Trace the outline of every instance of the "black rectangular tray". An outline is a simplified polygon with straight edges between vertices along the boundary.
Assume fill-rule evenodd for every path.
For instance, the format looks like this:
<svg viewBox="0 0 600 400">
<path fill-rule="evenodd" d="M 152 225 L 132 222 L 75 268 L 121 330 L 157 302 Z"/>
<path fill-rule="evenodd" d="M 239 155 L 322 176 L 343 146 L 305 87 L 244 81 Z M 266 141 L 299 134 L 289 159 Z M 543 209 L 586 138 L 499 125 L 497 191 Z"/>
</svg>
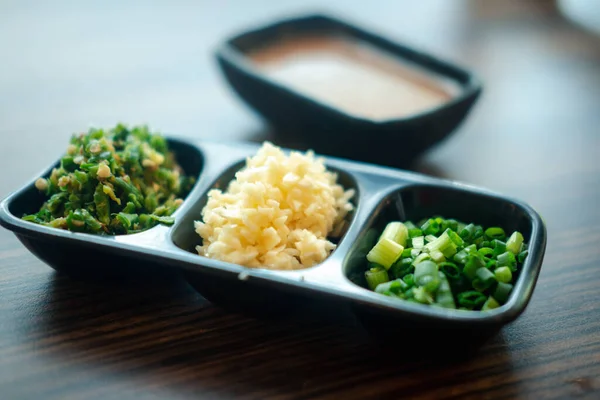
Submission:
<svg viewBox="0 0 600 400">
<path fill-rule="evenodd" d="M 13 232 L 30 251 L 53 268 L 69 273 L 97 276 L 145 275 L 157 271 L 179 271 L 205 297 L 218 305 L 255 314 L 288 314 L 308 303 L 326 306 L 336 309 L 350 309 L 369 330 L 386 334 L 399 330 L 417 333 L 441 328 L 470 333 L 464 337 L 479 333 L 486 335 L 518 317 L 524 310 L 532 295 L 542 263 L 546 244 L 546 229 L 539 215 L 528 205 L 481 188 L 404 171 L 328 157 L 324 159 L 328 168 L 338 173 L 338 181 L 347 188 L 354 188 L 358 194 L 354 197 L 355 211 L 349 218 L 349 226 L 335 251 L 322 264 L 302 270 L 284 271 L 248 268 L 200 256 L 193 249 L 201 240 L 194 230 L 193 221 L 198 219 L 207 199 L 207 192 L 214 187 L 224 188 L 244 164 L 246 157 L 253 155 L 260 146 L 252 143 L 220 143 L 169 138 L 169 143 L 186 173 L 197 176 L 197 183 L 175 214 L 176 222 L 173 226 L 157 226 L 141 233 L 117 236 L 99 236 L 56 229 L 22 221 L 21 216 L 38 210 L 45 199 L 34 186 L 35 179 L 0 202 L 0 224 Z M 355 272 L 363 269 L 373 230 L 380 231 L 389 220 L 416 220 L 436 214 L 485 225 L 500 225 L 507 231 L 520 230 L 530 245 L 530 252 L 519 274 L 513 291 L 507 303 L 496 309 L 484 312 L 442 309 L 398 300 L 372 292 L 353 283 L 349 278 Z M 48 176 L 53 166 L 41 175 Z"/>
</svg>

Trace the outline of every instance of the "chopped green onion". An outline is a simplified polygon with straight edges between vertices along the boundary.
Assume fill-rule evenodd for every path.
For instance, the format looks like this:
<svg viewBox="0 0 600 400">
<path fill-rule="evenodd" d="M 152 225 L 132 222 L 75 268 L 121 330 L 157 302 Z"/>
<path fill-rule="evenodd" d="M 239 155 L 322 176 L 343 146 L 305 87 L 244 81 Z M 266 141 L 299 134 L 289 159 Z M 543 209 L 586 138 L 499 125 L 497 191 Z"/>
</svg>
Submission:
<svg viewBox="0 0 600 400">
<path fill-rule="evenodd" d="M 475 231 L 475 225 L 473 224 L 469 224 L 464 227 L 459 233 L 460 237 L 464 240 L 468 240 L 472 239 Z"/>
<path fill-rule="evenodd" d="M 500 304 L 491 296 L 489 296 L 485 303 L 484 303 L 482 307 L 482 311 L 484 311 L 494 309 L 500 307 Z"/>
<path fill-rule="evenodd" d="M 425 243 L 424 237 L 422 236 L 418 236 L 420 237 L 416 237 L 412 238 L 412 247 L 415 249 L 421 249 L 424 247 Z"/>
<path fill-rule="evenodd" d="M 412 273 L 408 273 L 410 274 L 407 274 L 402 278 L 405 283 L 410 287 L 414 286 L 415 285 L 414 276 Z"/>
<path fill-rule="evenodd" d="M 503 241 L 495 239 L 491 241 L 494 251 L 492 256 L 496 257 L 506 251 L 506 245 Z"/>
<path fill-rule="evenodd" d="M 394 262 L 395 263 L 402 254 L 403 250 L 404 250 L 403 246 L 387 238 L 378 241 L 378 242 L 369 252 L 366 257 L 368 261 L 376 263 L 381 265 L 388 270 Z"/>
<path fill-rule="evenodd" d="M 487 268 L 483 267 L 478 269 L 472 282 L 474 288 L 479 291 L 483 291 L 489 288 L 496 282 L 495 275 Z"/>
<path fill-rule="evenodd" d="M 423 261 L 415 266 L 414 278 L 417 286 L 425 288 L 428 292 L 434 292 L 438 287 L 440 283 L 438 265 L 431 261 Z"/>
<path fill-rule="evenodd" d="M 498 282 L 509 283 L 512 281 L 512 273 L 509 267 L 504 266 L 504 267 L 497 268 L 494 272 L 495 277 Z"/>
<path fill-rule="evenodd" d="M 520 252 L 517 258 L 519 263 L 523 263 L 525 260 L 528 254 L 528 250 L 527 250 Z"/>
<path fill-rule="evenodd" d="M 391 281 L 378 283 L 367 283 L 372 290 L 374 284 L 376 292 L 407 301 L 454 309 L 475 310 L 490 310 L 499 307 L 507 301 L 513 288 L 517 268 L 525 259 L 528 253 L 522 235 L 516 231 L 507 239 L 505 232 L 500 226 L 485 229 L 482 225 L 467 224 L 451 219 L 445 219 L 439 216 L 422 220 L 416 227 L 411 221 L 388 223 L 379 241 L 371 250 L 367 258 L 371 263 L 376 262 L 372 270 L 386 272 L 380 279 L 396 279 Z M 384 244 L 383 258 L 376 249 L 379 244 L 380 248 L 387 239 L 394 244 Z M 394 247 L 400 245 L 395 241 L 403 239 L 406 246 Z M 397 257 L 390 265 L 386 265 L 393 257 Z M 401 231 L 402 238 L 398 239 L 396 234 Z"/>
<path fill-rule="evenodd" d="M 404 224 L 409 231 L 412 229 L 415 229 L 416 227 L 411 221 L 408 221 L 404 222 Z"/>
<path fill-rule="evenodd" d="M 446 261 L 446 259 L 444 255 L 441 251 L 437 250 L 434 250 L 430 252 L 431 259 L 437 263 L 440 263 Z"/>
<path fill-rule="evenodd" d="M 497 267 L 502 267 L 506 266 L 510 268 L 512 272 L 516 271 L 516 266 L 517 262 L 515 256 L 512 252 L 508 251 L 506 251 L 498 256 L 497 259 Z"/>
<path fill-rule="evenodd" d="M 522 244 L 524 240 L 523 236 L 520 232 L 516 231 L 515 230 L 506 243 L 506 249 L 516 255 L 519 254 L 520 249 Z"/>
<path fill-rule="evenodd" d="M 452 257 L 456 253 L 457 245 L 453 242 L 448 234 L 445 232 L 437 238 L 426 245 L 425 246 L 425 250 L 431 252 L 437 250 L 443 253 L 445 257 Z"/>
<path fill-rule="evenodd" d="M 453 260 L 458 263 L 463 264 L 465 264 L 469 255 L 469 253 L 465 250 L 463 249 L 454 255 Z"/>
<path fill-rule="evenodd" d="M 413 258 L 415 258 L 420 254 L 421 254 L 422 249 L 421 251 L 421 249 L 412 249 L 411 252 L 410 256 Z"/>
<path fill-rule="evenodd" d="M 414 295 L 414 299 L 418 302 L 424 304 L 432 304 L 435 302 L 434 301 L 433 297 L 429 291 L 428 291 L 423 287 L 416 287 L 413 291 Z"/>
<path fill-rule="evenodd" d="M 438 274 L 440 279 L 440 283 L 436 293 L 435 304 L 436 304 L 442 307 L 447 308 L 455 309 L 456 307 L 450 285 L 447 278 L 441 270 Z"/>
<path fill-rule="evenodd" d="M 464 246 L 464 242 L 463 239 L 454 231 L 449 229 L 444 232 L 450 237 L 450 238 L 454 243 L 456 246 L 460 247 Z"/>
<path fill-rule="evenodd" d="M 404 290 L 408 289 L 408 287 L 404 281 L 400 279 L 396 279 L 391 281 L 379 284 L 375 289 L 375 292 L 386 295 L 391 296 L 398 296 L 402 295 Z"/>
<path fill-rule="evenodd" d="M 430 243 L 436 240 L 437 238 L 436 236 L 432 235 L 429 235 L 425 236 L 425 242 Z"/>
<path fill-rule="evenodd" d="M 498 283 L 495 290 L 493 294 L 493 296 L 498 302 L 502 304 L 506 303 L 511 292 L 513 288 L 513 285 L 509 283 L 498 282 Z"/>
<path fill-rule="evenodd" d="M 380 240 L 386 238 L 391 240 L 399 244 L 404 247 L 406 243 L 408 236 L 408 230 L 406 226 L 401 222 L 391 222 L 387 224 L 384 230 L 379 239 Z"/>
<path fill-rule="evenodd" d="M 444 274 L 448 279 L 453 281 L 458 279 L 460 276 L 461 272 L 457 265 L 451 262 L 443 262 L 438 265 L 439 266 L 439 270 L 444 273 Z"/>
<path fill-rule="evenodd" d="M 434 235 L 438 234 L 440 228 L 440 224 L 434 219 L 428 219 L 421 227 L 421 229 L 425 235 Z"/>
<path fill-rule="evenodd" d="M 471 310 L 478 308 L 484 304 L 486 300 L 486 296 L 482 293 L 477 291 L 467 291 L 458 294 L 457 296 L 458 304 L 461 306 Z"/>
<path fill-rule="evenodd" d="M 423 236 L 423 233 L 421 229 L 417 228 L 412 228 L 408 229 L 408 235 L 411 239 L 415 237 L 422 236 Z"/>
<path fill-rule="evenodd" d="M 413 264 L 414 265 L 416 265 L 424 261 L 428 260 L 432 259 L 431 258 L 430 254 L 426 253 L 421 253 L 414 259 Z"/>
<path fill-rule="evenodd" d="M 382 268 L 373 268 L 365 272 L 365 276 L 369 289 L 374 290 L 379 284 L 384 283 L 389 281 L 389 277 L 387 271 Z"/>
<path fill-rule="evenodd" d="M 458 224 L 457 220 L 453 219 L 447 219 L 446 221 L 448 225 L 448 228 L 455 232 L 458 231 Z"/>
<path fill-rule="evenodd" d="M 477 271 L 481 268 L 485 268 L 485 264 L 482 259 L 476 256 L 470 255 L 468 258 L 464 268 L 463 267 L 463 272 L 468 279 L 472 280 L 475 278 Z"/>
<path fill-rule="evenodd" d="M 491 227 L 485 230 L 485 234 L 488 238 L 493 239 L 504 240 L 506 237 L 505 231 L 502 228 L 498 227 Z"/>
<path fill-rule="evenodd" d="M 479 249 L 478 250 L 479 254 L 486 258 L 492 258 L 493 256 L 493 249 L 488 247 L 483 247 Z"/>
<path fill-rule="evenodd" d="M 402 258 L 393 264 L 388 273 L 395 279 L 401 278 L 414 269 L 412 264 L 413 260 L 410 258 Z"/>
<path fill-rule="evenodd" d="M 490 241 L 484 240 L 482 241 L 481 241 L 478 247 L 481 248 L 486 248 L 484 247 L 492 248 L 492 242 Z"/>
</svg>

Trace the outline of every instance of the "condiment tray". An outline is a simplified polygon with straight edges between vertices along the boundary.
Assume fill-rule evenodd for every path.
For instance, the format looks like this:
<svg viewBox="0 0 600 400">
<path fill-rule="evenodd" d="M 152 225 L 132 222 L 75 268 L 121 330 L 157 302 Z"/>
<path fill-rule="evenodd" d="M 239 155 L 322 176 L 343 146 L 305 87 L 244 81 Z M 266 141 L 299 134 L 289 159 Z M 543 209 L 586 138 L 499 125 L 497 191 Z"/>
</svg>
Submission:
<svg viewBox="0 0 600 400">
<path fill-rule="evenodd" d="M 197 183 L 174 215 L 176 221 L 173 226 L 160 225 L 140 233 L 117 236 L 99 236 L 56 229 L 24 221 L 19 217 L 38 210 L 45 198 L 34 187 L 35 179 L 0 202 L 0 224 L 13 232 L 30 251 L 54 269 L 73 274 L 90 274 L 94 276 L 130 274 L 146 275 L 156 270 L 182 272 L 191 284 L 206 298 L 225 307 L 257 313 L 278 311 L 286 313 L 308 301 L 340 307 L 350 307 L 361 321 L 371 327 L 381 327 L 388 332 L 393 324 L 405 330 L 407 326 L 427 328 L 432 326 L 471 332 L 495 330 L 518 317 L 524 310 L 532 295 L 541 267 L 546 245 L 546 229 L 539 215 L 527 204 L 481 188 L 395 169 L 328 157 L 324 158 L 328 168 L 338 173 L 338 181 L 347 188 L 355 188 L 355 211 L 349 216 L 348 227 L 331 256 L 321 264 L 304 270 L 282 271 L 249 268 L 199 256 L 193 248 L 200 243 L 200 238 L 194 231 L 193 221 L 199 219 L 210 189 L 225 187 L 243 165 L 245 158 L 254 154 L 259 148 L 258 144 L 241 142 L 225 143 L 169 138 L 169 144 L 186 173 L 197 177 Z M 444 309 L 398 300 L 372 292 L 354 283 L 350 278 L 365 266 L 365 256 L 373 242 L 373 232 L 378 232 L 391 220 L 415 220 L 435 214 L 485 225 L 500 225 L 507 231 L 520 230 L 529 244 L 529 254 L 520 271 L 513 291 L 507 303 L 496 309 L 484 312 Z M 41 175 L 49 175 L 53 165 Z"/>
</svg>

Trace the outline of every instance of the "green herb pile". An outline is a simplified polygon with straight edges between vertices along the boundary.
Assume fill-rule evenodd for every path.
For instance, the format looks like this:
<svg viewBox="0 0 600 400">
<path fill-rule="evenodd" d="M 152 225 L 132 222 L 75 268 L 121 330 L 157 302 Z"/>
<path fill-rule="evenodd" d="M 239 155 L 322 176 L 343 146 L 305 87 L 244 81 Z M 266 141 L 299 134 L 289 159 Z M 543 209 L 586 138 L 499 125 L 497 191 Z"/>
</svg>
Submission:
<svg viewBox="0 0 600 400">
<path fill-rule="evenodd" d="M 49 197 L 37 213 L 23 216 L 24 220 L 48 226 L 80 232 L 112 235 L 133 233 L 145 230 L 161 223 L 170 225 L 174 222 L 171 215 L 179 206 L 193 184 L 193 178 L 186 177 L 170 151 L 166 140 L 160 135 L 149 131 L 146 126 L 137 126 L 130 129 L 120 124 L 110 130 L 90 129 L 87 134 L 72 135 L 66 154 L 60 161 L 60 167 L 54 169 L 48 178 L 39 178 L 35 184 L 36 188 Z"/>
<path fill-rule="evenodd" d="M 376 244 L 366 256 L 370 267 L 365 273 L 366 283 L 371 290 L 392 297 L 445 308 L 473 310 L 487 310 L 499 307 L 506 302 L 512 290 L 516 272 L 529 253 L 521 232 L 513 232 L 508 239 L 502 227 L 492 227 L 485 229 L 481 226 L 472 224 L 464 224 L 452 219 L 435 217 L 421 221 L 418 227 L 410 222 L 392 222 L 387 225 Z"/>
</svg>

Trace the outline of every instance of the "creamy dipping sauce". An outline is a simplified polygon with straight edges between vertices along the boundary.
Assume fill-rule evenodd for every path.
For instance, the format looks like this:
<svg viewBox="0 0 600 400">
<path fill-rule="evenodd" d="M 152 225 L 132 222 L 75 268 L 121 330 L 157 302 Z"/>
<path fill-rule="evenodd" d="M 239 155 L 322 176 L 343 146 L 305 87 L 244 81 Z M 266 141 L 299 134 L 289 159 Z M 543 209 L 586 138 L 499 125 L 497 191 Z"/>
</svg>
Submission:
<svg viewBox="0 0 600 400">
<path fill-rule="evenodd" d="M 371 45 L 342 37 L 330 36 L 307 36 L 285 39 L 246 54 L 268 77 L 304 95 L 359 117 L 376 120 L 382 120 L 410 116 L 436 107 L 447 102 L 459 92 L 458 86 L 432 74 L 427 74 Z"/>
</svg>

